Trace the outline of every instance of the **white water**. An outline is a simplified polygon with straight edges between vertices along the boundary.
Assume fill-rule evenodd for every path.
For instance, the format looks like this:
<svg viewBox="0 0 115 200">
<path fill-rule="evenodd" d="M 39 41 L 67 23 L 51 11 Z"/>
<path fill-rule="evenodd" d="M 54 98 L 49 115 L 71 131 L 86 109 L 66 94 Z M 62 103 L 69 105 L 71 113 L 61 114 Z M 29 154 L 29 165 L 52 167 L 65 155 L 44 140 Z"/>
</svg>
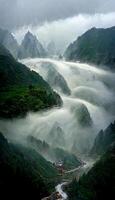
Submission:
<svg viewBox="0 0 115 200">
<path fill-rule="evenodd" d="M 80 178 L 83 174 L 88 172 L 91 167 L 93 166 L 94 162 L 92 159 L 91 161 L 84 162 L 86 163 L 82 166 L 80 166 L 72 170 L 67 171 L 66 174 L 74 173 L 77 178 L 79 177 Z M 67 200 L 68 198 L 68 194 L 67 196 L 66 192 L 63 191 L 63 186 L 67 185 L 68 183 L 69 182 L 64 182 L 62 183 L 57 185 L 55 189 L 56 189 L 56 193 L 57 192 L 61 195 L 62 199 L 61 197 L 60 200 Z"/>
<path fill-rule="evenodd" d="M 21 61 L 29 67 L 29 68 L 38 72 L 46 79 L 46 74 L 42 67 L 43 63 L 48 63 L 53 64 L 53 67 L 63 76 L 71 90 L 71 96 L 67 96 L 63 94 L 57 89 L 61 96 L 63 101 L 63 107 L 59 109 L 55 108 L 45 112 L 35 113 L 28 113 L 27 117 L 23 119 L 17 119 L 10 121 L 0 121 L 1 131 L 5 133 L 9 139 L 25 141 L 25 139 L 28 135 L 32 135 L 38 138 L 47 140 L 49 133 L 54 124 L 57 123 L 63 130 L 64 134 L 65 144 L 64 148 L 71 150 L 73 145 L 75 145 L 79 152 L 86 149 L 90 148 L 94 139 L 96 134 L 102 129 L 106 128 L 115 118 L 115 112 L 112 108 L 108 110 L 108 108 L 113 107 L 115 99 L 115 74 L 98 68 L 87 64 L 76 63 L 70 62 L 60 61 L 49 59 L 26 59 Z M 82 103 L 88 110 L 93 122 L 93 127 L 82 127 L 78 122 L 78 117 L 75 111 L 77 107 L 81 106 Z"/>
<path fill-rule="evenodd" d="M 63 190 L 63 186 L 67 184 L 65 181 L 64 183 L 58 184 L 55 189 L 56 189 L 56 193 L 57 192 L 61 195 L 62 199 L 61 197 L 60 200 L 66 200 L 68 196 L 67 195 Z"/>
</svg>

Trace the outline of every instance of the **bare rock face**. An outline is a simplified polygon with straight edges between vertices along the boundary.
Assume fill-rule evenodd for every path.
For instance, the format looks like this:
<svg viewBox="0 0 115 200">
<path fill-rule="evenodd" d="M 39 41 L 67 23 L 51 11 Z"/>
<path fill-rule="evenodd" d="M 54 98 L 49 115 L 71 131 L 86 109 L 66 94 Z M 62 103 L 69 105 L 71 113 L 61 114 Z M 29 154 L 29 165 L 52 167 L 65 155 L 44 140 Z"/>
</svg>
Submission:
<svg viewBox="0 0 115 200">
<path fill-rule="evenodd" d="M 46 56 L 46 52 L 43 47 L 41 43 L 38 40 L 36 36 L 29 32 L 27 32 L 24 38 L 20 47 L 18 55 L 20 59 L 25 58 L 31 57 L 30 58 L 44 57 Z"/>
</svg>

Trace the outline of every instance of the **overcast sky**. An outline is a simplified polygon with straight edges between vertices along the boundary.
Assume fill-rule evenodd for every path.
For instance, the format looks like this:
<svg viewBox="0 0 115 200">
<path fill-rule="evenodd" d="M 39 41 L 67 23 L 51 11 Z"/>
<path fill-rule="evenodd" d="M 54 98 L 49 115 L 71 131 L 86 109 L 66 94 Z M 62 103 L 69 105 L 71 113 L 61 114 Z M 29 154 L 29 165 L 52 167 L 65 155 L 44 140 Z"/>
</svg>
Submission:
<svg viewBox="0 0 115 200">
<path fill-rule="evenodd" d="M 115 0 L 0 0 L 0 27 L 11 30 L 15 35 L 20 43 L 23 38 L 25 33 L 29 30 L 35 34 L 42 43 L 46 46 L 49 42 L 53 40 L 60 49 L 64 50 L 67 45 L 74 40 L 88 29 L 95 26 L 98 27 L 102 27 L 106 28 L 115 25 Z"/>
<path fill-rule="evenodd" d="M 89 14 L 100 13 L 107 13 L 114 12 L 115 10 L 115 0 L 0 0 L 0 25 L 1 27 L 10 28 L 18 27 L 20 26 L 32 24 L 37 25 L 44 22 L 45 21 L 52 21 L 60 19 L 65 19 L 65 18 L 74 16 L 78 14 L 82 14 L 85 13 Z"/>
</svg>

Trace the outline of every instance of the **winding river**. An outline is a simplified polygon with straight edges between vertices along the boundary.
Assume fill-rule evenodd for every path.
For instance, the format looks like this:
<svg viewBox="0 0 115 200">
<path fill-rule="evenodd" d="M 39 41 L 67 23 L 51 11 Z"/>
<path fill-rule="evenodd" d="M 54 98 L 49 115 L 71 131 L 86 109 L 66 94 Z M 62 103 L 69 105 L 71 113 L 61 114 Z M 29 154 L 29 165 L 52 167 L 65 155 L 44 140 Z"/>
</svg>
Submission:
<svg viewBox="0 0 115 200">
<path fill-rule="evenodd" d="M 41 200 L 57 200 L 55 199 L 60 200 L 67 200 L 68 198 L 68 196 L 64 190 L 64 186 L 68 185 L 71 180 L 68 182 L 68 181 L 60 183 L 55 187 L 55 192 L 49 197 L 47 197 Z M 66 171 L 65 174 L 69 174 L 74 173 L 74 175 L 77 179 L 78 181 L 79 179 L 83 174 L 88 172 L 94 164 L 96 162 L 93 160 L 89 160 L 91 161 L 85 161 L 84 164 L 72 170 Z M 55 198 L 55 194 L 58 194 L 59 198 L 56 196 Z"/>
<path fill-rule="evenodd" d="M 66 183 L 68 182 L 63 182 L 65 183 L 58 184 L 55 189 L 56 189 L 56 192 L 58 192 L 61 198 L 59 199 L 62 200 L 66 200 L 68 197 L 66 193 L 66 192 L 63 191 L 63 187 L 68 184 Z"/>
</svg>

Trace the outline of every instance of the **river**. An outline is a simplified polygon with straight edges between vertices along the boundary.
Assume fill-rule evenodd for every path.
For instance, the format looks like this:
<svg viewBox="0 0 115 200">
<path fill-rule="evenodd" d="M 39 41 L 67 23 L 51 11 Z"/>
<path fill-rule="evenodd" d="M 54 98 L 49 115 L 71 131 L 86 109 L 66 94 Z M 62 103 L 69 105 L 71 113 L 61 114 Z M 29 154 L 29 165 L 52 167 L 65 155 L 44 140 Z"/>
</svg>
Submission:
<svg viewBox="0 0 115 200">
<path fill-rule="evenodd" d="M 68 182 L 64 182 L 62 183 L 57 185 L 55 189 L 56 189 L 56 193 L 57 191 L 60 195 L 60 200 L 66 200 L 68 197 L 66 193 L 66 192 L 63 191 L 63 187 L 68 184 L 66 183 Z"/>
<path fill-rule="evenodd" d="M 83 174 L 88 172 L 94 164 L 96 162 L 93 160 L 89 160 L 91 161 L 86 161 L 85 160 L 84 165 L 78 167 L 72 170 L 67 171 L 65 172 L 66 174 L 70 173 L 74 173 L 78 181 L 79 179 Z M 63 187 L 68 184 L 68 182 L 64 182 L 62 183 L 57 185 L 55 189 L 57 190 L 55 191 L 59 193 L 61 197 L 60 200 L 67 200 L 68 198 L 68 197 L 65 191 L 63 191 Z"/>
<path fill-rule="evenodd" d="M 57 200 L 55 199 L 60 200 L 67 200 L 68 198 L 68 196 L 64 190 L 64 186 L 68 185 L 71 180 L 64 182 L 58 184 L 55 188 L 55 192 L 49 197 L 47 197 L 41 200 L 49 200 L 47 199 L 52 200 Z M 85 161 L 84 164 L 72 170 L 66 171 L 65 174 L 69 174 L 74 173 L 74 177 L 76 177 L 78 181 L 79 179 L 83 174 L 88 172 L 94 164 L 96 162 L 93 160 L 89 160 L 91 161 Z M 59 199 L 58 197 L 59 195 Z"/>
</svg>

